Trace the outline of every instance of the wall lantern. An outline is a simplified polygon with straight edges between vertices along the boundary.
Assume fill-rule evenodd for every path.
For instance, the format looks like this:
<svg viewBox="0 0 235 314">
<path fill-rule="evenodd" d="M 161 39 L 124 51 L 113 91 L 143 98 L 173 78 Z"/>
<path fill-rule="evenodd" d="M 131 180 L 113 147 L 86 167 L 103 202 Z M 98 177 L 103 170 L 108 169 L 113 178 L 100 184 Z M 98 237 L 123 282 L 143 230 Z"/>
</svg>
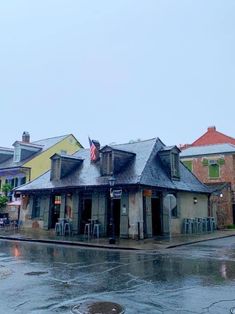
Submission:
<svg viewBox="0 0 235 314">
<path fill-rule="evenodd" d="M 197 197 L 194 197 L 193 199 L 193 203 L 196 204 L 198 203 Z"/>
</svg>

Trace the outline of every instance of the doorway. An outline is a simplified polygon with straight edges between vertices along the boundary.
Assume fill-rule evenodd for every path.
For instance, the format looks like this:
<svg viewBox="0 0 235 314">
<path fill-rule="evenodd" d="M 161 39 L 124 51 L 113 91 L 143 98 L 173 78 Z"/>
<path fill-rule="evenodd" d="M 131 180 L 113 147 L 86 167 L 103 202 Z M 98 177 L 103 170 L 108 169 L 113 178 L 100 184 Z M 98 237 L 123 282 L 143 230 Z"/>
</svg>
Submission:
<svg viewBox="0 0 235 314">
<path fill-rule="evenodd" d="M 107 206 L 108 210 L 107 215 L 107 236 L 111 236 L 112 234 L 112 225 L 110 224 L 111 222 L 111 202 L 113 202 L 113 212 L 114 230 L 115 236 L 118 237 L 120 236 L 120 206 L 121 202 L 120 199 L 115 199 L 111 200 L 109 196 L 107 199 Z"/>
<path fill-rule="evenodd" d="M 160 198 L 152 198 L 151 201 L 152 219 L 152 235 L 155 236 L 162 235 L 162 220 L 161 213 Z"/>
<path fill-rule="evenodd" d="M 92 209 L 92 199 L 88 198 L 84 199 L 83 200 L 82 204 L 83 204 L 81 212 L 81 233 L 84 233 L 85 224 L 90 222 Z"/>
<path fill-rule="evenodd" d="M 53 195 L 51 200 L 52 204 L 51 206 L 50 223 L 50 228 L 55 228 L 55 224 L 57 223 L 60 216 L 61 199 L 61 195 Z"/>
</svg>

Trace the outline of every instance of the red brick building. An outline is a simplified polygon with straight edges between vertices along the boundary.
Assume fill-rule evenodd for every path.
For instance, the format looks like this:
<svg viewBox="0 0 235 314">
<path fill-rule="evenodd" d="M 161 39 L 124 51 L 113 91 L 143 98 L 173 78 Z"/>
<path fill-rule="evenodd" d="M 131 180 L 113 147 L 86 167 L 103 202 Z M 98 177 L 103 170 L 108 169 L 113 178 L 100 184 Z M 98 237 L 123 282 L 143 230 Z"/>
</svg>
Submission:
<svg viewBox="0 0 235 314">
<path fill-rule="evenodd" d="M 218 226 L 221 227 L 231 224 L 235 224 L 235 139 L 217 131 L 215 127 L 209 127 L 206 133 L 204 134 L 191 144 L 181 147 L 182 151 L 180 157 L 183 162 L 202 182 L 211 187 L 212 193 L 210 201 L 209 215 L 217 216 Z"/>
<path fill-rule="evenodd" d="M 189 147 L 191 147 L 207 145 L 221 144 L 228 143 L 235 145 L 235 138 L 228 136 L 222 133 L 217 131 L 215 126 L 212 126 L 207 128 L 207 132 L 206 132 L 192 143 L 193 144 L 188 144 L 180 145 L 180 149 L 185 149 Z"/>
</svg>

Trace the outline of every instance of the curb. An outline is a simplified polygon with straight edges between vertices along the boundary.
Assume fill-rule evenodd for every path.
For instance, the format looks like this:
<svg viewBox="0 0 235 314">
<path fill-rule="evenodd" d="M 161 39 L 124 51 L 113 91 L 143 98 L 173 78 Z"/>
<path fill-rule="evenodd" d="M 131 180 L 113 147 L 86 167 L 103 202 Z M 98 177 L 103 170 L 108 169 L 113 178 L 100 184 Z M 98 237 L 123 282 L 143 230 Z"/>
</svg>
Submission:
<svg viewBox="0 0 235 314">
<path fill-rule="evenodd" d="M 55 244 L 59 245 L 59 244 L 71 246 L 76 246 L 92 248 L 108 249 L 119 250 L 123 250 L 140 251 L 145 250 L 147 249 L 141 248 L 127 247 L 110 245 L 100 244 L 91 243 L 87 243 L 76 241 L 77 242 L 69 241 L 54 240 L 46 239 L 36 239 L 24 237 L 20 237 L 4 236 L 0 235 L 0 239 L 11 241 L 31 242 L 34 243 L 40 243 Z"/>
<path fill-rule="evenodd" d="M 196 243 L 198 243 L 208 241 L 220 239 L 224 238 L 233 237 L 235 236 L 235 234 L 230 234 L 232 235 L 225 235 L 212 238 L 202 239 L 192 241 L 188 242 L 180 243 L 173 245 L 175 244 L 166 247 L 166 249 L 174 248 L 177 247 L 181 246 L 190 245 Z"/>
</svg>

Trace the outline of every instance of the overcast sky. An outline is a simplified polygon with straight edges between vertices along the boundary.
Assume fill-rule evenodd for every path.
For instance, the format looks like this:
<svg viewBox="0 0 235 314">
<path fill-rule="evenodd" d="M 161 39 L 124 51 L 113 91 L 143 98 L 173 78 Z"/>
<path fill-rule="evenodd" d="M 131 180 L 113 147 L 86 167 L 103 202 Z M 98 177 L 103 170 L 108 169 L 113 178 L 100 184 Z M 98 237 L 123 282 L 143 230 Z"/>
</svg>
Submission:
<svg viewBox="0 0 235 314">
<path fill-rule="evenodd" d="M 0 121 L 1 146 L 11 147 L 15 140 L 20 140 L 23 131 L 29 131 L 32 141 L 71 133 L 75 135 L 82 145 L 88 147 L 88 135 L 92 138 L 100 140 L 101 144 L 124 143 L 132 140 L 159 137 L 166 145 L 190 143 L 206 132 L 208 126 L 216 125 L 216 129 L 235 138 L 235 0 L 82 0 L 0 0 Z"/>
</svg>

